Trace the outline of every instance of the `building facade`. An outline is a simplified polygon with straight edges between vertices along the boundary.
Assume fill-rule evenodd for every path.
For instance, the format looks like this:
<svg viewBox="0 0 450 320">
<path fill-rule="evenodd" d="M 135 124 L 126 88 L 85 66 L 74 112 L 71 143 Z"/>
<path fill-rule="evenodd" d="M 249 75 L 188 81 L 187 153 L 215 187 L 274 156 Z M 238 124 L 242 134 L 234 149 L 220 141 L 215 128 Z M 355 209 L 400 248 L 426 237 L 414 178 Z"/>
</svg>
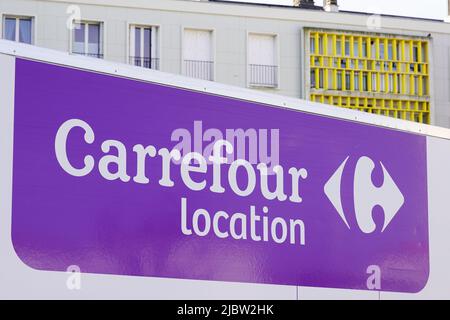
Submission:
<svg viewBox="0 0 450 320">
<path fill-rule="evenodd" d="M 147 0 L 73 0 L 69 2 L 61 0 L 1 0 L 0 7 L 2 21 L 0 33 L 3 38 L 49 48 L 178 74 L 305 99 L 427 124 L 450 127 L 450 24 L 442 21 L 339 11 L 337 1 L 324 1 L 324 6 L 317 6 L 311 1 L 294 1 L 293 6 L 275 6 L 260 4 L 232 3 L 225 1 Z"/>
<path fill-rule="evenodd" d="M 307 50 L 307 67 L 310 71 L 309 84 L 310 91 L 308 97 L 313 101 L 369 112 L 422 123 L 430 124 L 430 86 L 428 48 L 429 40 L 423 37 L 413 37 L 373 33 L 349 32 L 330 30 L 311 29 L 307 31 L 307 36 L 310 41 L 310 46 Z"/>
</svg>

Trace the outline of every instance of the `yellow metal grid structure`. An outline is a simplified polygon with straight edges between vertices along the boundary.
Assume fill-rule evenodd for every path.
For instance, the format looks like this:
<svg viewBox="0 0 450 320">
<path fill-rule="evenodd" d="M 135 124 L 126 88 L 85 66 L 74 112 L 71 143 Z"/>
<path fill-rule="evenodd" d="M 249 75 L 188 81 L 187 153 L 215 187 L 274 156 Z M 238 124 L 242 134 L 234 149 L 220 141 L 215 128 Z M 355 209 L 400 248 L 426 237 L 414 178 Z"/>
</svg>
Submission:
<svg viewBox="0 0 450 320">
<path fill-rule="evenodd" d="M 367 112 L 428 124 L 430 123 L 430 88 L 428 40 L 421 38 L 409 38 L 375 34 L 361 33 L 351 33 L 340 31 L 316 30 L 309 30 L 309 58 L 310 82 L 309 98 L 314 101 Z"/>
</svg>

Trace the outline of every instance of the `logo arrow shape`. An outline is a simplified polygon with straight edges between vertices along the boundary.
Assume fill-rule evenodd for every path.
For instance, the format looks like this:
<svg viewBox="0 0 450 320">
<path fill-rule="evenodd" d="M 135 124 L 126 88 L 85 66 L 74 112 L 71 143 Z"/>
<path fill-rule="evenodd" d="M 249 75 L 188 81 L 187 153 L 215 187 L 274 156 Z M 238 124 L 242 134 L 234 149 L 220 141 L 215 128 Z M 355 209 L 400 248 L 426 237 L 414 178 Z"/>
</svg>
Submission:
<svg viewBox="0 0 450 320">
<path fill-rule="evenodd" d="M 342 177 L 344 169 L 349 157 L 347 157 L 324 186 L 324 191 L 330 201 L 334 207 L 337 211 L 339 215 L 346 225 L 349 230 L 350 228 L 349 224 L 345 216 L 342 204 L 341 195 L 341 185 Z"/>
</svg>

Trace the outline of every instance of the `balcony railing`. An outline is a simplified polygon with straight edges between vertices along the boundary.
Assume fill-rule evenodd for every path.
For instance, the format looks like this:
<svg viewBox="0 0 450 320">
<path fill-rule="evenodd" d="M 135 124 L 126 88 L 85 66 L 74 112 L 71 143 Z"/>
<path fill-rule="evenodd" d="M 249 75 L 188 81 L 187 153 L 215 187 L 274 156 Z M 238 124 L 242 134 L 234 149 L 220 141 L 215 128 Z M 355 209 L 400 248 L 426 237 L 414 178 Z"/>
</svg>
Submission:
<svg viewBox="0 0 450 320">
<path fill-rule="evenodd" d="M 159 58 L 148 58 L 140 57 L 130 56 L 129 63 L 135 66 L 139 66 L 145 68 L 157 70 L 159 70 Z"/>
<path fill-rule="evenodd" d="M 196 78 L 213 81 L 214 77 L 214 62 L 212 61 L 185 60 L 184 60 L 184 75 L 190 77 Z"/>
<path fill-rule="evenodd" d="M 75 52 L 71 52 L 73 53 L 71 54 L 80 55 L 96 58 L 103 59 L 104 55 L 103 54 L 95 53 L 91 53 Z"/>
<path fill-rule="evenodd" d="M 251 86 L 278 87 L 278 67 L 279 66 L 250 64 L 249 67 L 249 83 Z"/>
</svg>

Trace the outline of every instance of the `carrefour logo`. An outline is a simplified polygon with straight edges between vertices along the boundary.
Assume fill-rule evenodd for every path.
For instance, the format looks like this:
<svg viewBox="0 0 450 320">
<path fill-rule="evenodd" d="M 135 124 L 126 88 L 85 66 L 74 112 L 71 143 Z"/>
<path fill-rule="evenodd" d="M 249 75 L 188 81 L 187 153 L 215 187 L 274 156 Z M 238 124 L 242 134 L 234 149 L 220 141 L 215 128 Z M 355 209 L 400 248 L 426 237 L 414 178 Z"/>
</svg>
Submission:
<svg viewBox="0 0 450 320">
<path fill-rule="evenodd" d="M 395 217 L 403 205 L 405 201 L 404 197 L 383 163 L 380 162 L 383 174 L 383 186 L 377 187 L 373 184 L 371 176 L 375 166 L 373 160 L 366 156 L 362 156 L 357 162 L 354 174 L 353 187 L 355 218 L 358 226 L 361 231 L 366 234 L 370 234 L 376 231 L 376 225 L 372 216 L 372 211 L 375 206 L 381 206 L 384 212 L 384 224 L 381 232 L 384 232 Z M 350 157 L 347 157 L 342 163 L 325 185 L 324 191 L 336 210 L 340 217 L 349 229 L 351 228 L 343 208 L 341 192 L 341 187 L 342 177 L 348 161 Z"/>
</svg>

